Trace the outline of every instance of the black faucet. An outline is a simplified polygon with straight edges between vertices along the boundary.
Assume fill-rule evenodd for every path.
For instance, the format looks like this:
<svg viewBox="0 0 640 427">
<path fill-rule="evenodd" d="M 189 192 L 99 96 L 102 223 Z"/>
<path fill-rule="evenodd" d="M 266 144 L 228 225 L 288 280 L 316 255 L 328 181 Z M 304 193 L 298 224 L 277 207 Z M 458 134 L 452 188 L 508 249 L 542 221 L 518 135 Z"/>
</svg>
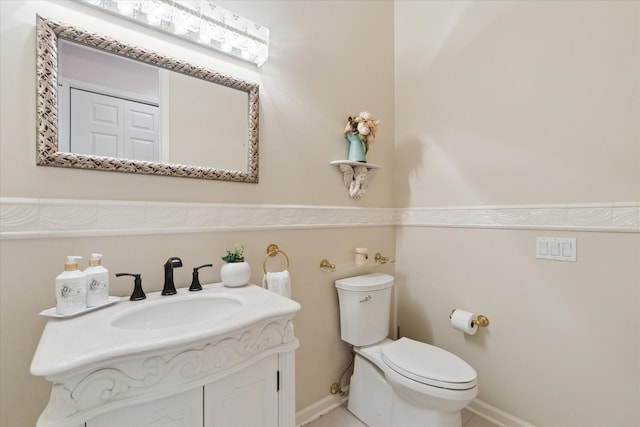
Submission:
<svg viewBox="0 0 640 427">
<path fill-rule="evenodd" d="M 170 257 L 164 265 L 164 269 L 165 275 L 164 286 L 161 295 L 173 295 L 177 293 L 174 283 L 173 276 L 173 269 L 178 267 L 182 267 L 182 262 L 180 258 L 176 257 Z"/>
<path fill-rule="evenodd" d="M 116 277 L 125 276 L 134 276 L 134 289 L 132 294 L 130 298 L 131 301 L 135 301 L 142 300 L 146 298 L 146 296 L 142 288 L 141 274 L 121 273 L 116 273 L 115 275 Z"/>
</svg>

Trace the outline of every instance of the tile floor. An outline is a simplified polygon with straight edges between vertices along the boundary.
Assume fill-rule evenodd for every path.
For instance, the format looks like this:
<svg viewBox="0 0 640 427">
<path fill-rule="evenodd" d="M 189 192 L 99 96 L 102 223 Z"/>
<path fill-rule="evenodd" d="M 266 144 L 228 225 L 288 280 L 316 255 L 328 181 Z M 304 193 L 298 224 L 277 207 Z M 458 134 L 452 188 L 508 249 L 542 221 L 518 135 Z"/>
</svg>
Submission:
<svg viewBox="0 0 640 427">
<path fill-rule="evenodd" d="M 345 403 L 310 423 L 304 425 L 304 427 L 368 427 L 346 409 L 346 403 Z M 463 427 L 497 427 L 496 425 L 475 414 L 463 409 L 462 416 Z"/>
</svg>

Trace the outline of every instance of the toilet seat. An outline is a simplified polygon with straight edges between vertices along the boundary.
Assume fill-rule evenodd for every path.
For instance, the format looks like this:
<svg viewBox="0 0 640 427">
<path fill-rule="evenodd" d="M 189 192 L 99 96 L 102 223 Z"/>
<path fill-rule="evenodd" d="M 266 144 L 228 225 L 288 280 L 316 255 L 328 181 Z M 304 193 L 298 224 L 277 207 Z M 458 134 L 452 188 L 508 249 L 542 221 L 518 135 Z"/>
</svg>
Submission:
<svg viewBox="0 0 640 427">
<path fill-rule="evenodd" d="M 451 390 L 469 390 L 477 385 L 477 372 L 463 360 L 443 349 L 404 337 L 390 343 L 382 348 L 382 359 L 387 366 L 399 374 L 405 377 L 423 384 Z"/>
</svg>

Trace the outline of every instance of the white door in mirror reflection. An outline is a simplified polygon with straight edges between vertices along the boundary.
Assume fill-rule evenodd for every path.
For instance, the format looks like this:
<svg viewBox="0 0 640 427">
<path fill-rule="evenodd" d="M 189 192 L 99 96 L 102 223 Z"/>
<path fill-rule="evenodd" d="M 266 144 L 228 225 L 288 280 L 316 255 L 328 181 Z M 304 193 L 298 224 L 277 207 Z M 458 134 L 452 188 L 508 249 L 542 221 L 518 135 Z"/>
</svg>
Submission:
<svg viewBox="0 0 640 427">
<path fill-rule="evenodd" d="M 118 97 L 100 94 L 79 89 L 72 88 L 70 99 L 71 122 L 70 127 L 70 151 L 74 153 L 95 155 L 146 161 L 159 161 L 159 107 Z"/>
</svg>

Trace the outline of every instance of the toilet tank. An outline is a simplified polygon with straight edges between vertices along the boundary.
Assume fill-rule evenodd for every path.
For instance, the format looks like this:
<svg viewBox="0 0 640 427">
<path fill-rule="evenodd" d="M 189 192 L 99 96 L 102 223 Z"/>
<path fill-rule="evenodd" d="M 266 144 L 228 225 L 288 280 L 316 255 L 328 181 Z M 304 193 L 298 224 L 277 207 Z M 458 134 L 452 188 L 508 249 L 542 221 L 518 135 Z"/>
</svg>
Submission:
<svg viewBox="0 0 640 427">
<path fill-rule="evenodd" d="M 338 292 L 340 311 L 341 339 L 355 346 L 363 346 L 373 344 L 386 338 L 388 334 L 391 296 L 391 290 L 394 279 L 391 275 L 380 273 L 369 274 L 341 279 L 334 282 Z"/>
</svg>

